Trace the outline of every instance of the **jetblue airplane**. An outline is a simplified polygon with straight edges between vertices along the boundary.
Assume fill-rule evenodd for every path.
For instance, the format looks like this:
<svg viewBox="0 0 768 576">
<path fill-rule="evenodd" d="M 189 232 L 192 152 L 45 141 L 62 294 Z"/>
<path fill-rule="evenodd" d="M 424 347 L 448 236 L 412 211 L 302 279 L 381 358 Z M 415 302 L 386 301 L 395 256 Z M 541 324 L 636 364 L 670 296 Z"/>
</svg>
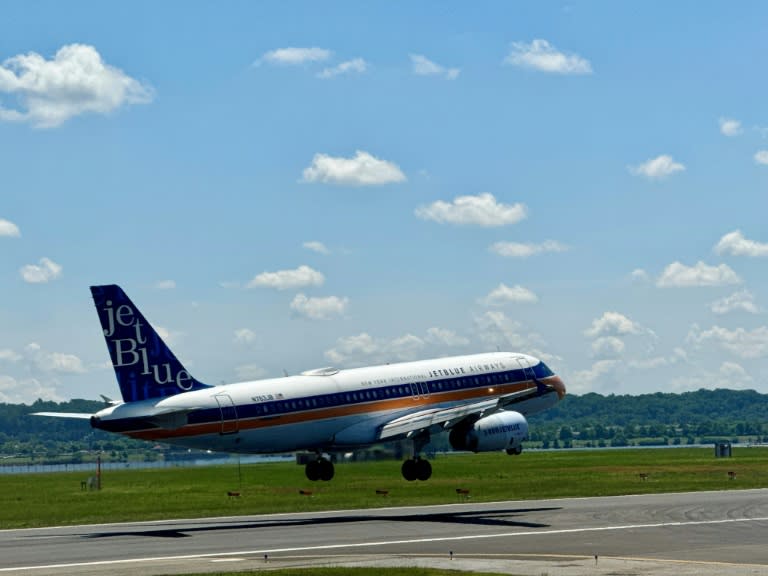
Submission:
<svg viewBox="0 0 768 576">
<path fill-rule="evenodd" d="M 328 367 L 304 372 L 299 375 L 214 386 L 201 383 L 188 372 L 118 285 L 90 287 L 122 396 L 122 402 L 113 402 L 95 414 L 37 413 L 46 416 L 89 418 L 92 427 L 139 439 L 180 445 L 185 447 L 233 453 L 264 453 L 307 452 L 305 471 L 308 480 L 331 480 L 335 470 L 327 452 L 352 450 L 384 442 L 411 439 L 414 454 L 401 465 L 405 480 L 427 480 L 431 475 L 431 464 L 419 454 L 433 435 L 447 430 L 452 448 L 480 452 L 505 450 L 509 454 L 519 454 L 528 434 L 527 415 L 549 408 L 565 396 L 565 384 L 541 360 L 521 353 L 496 352 L 342 370 Z"/>
</svg>

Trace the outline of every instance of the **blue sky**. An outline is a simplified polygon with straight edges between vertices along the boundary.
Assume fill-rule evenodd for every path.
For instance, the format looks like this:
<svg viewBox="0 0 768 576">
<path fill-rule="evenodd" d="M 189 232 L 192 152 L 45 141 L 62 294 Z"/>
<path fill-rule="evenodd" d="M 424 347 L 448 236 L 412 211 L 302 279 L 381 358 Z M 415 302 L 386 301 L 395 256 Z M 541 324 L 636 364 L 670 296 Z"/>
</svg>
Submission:
<svg viewBox="0 0 768 576">
<path fill-rule="evenodd" d="M 563 376 L 571 393 L 634 394 L 722 387 L 768 390 L 768 114 L 765 109 L 768 80 L 758 64 L 768 51 L 768 6 L 760 2 L 608 2 L 488 3 L 134 2 L 124 5 L 77 2 L 4 2 L 0 38 L 0 403 L 117 394 L 87 286 L 119 282 L 199 380 L 215 383 L 292 373 L 329 364 L 342 367 L 502 349 L 538 354 Z"/>
</svg>

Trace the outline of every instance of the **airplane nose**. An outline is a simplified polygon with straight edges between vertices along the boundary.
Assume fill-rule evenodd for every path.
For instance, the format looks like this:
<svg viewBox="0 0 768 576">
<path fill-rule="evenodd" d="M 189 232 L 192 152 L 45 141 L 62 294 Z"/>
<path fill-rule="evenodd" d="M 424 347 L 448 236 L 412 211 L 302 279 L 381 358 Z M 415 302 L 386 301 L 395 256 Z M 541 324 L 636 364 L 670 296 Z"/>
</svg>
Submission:
<svg viewBox="0 0 768 576">
<path fill-rule="evenodd" d="M 558 395 L 559 399 L 562 399 L 566 394 L 566 388 L 564 383 L 560 377 L 556 376 L 553 381 L 552 385 Z"/>
</svg>

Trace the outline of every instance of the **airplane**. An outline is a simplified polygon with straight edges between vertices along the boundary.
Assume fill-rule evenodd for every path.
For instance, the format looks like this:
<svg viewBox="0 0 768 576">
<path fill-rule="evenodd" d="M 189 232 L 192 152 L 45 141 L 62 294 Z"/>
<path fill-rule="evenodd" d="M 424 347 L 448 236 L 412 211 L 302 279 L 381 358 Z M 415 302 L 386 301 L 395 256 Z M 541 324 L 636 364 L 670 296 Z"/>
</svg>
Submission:
<svg viewBox="0 0 768 576">
<path fill-rule="evenodd" d="M 108 406 L 94 414 L 41 412 L 36 415 L 90 419 L 91 427 L 148 441 L 169 443 L 191 448 L 232 453 L 269 454 L 302 452 L 306 478 L 312 481 L 330 481 L 334 475 L 334 465 L 328 453 L 358 449 L 386 442 L 408 439 L 412 442 L 412 454 L 401 466 L 402 476 L 409 481 L 430 479 L 432 464 L 420 454 L 432 435 L 447 431 L 453 450 L 483 452 L 504 450 L 511 455 L 520 454 L 529 431 L 526 416 L 549 408 L 565 396 L 565 384 L 543 361 L 527 354 L 507 352 L 484 353 L 340 370 L 329 367 L 306 371 L 298 375 L 219 385 L 202 384 L 189 373 L 121 288 L 115 284 L 90 287 L 123 401 L 105 400 Z"/>
</svg>

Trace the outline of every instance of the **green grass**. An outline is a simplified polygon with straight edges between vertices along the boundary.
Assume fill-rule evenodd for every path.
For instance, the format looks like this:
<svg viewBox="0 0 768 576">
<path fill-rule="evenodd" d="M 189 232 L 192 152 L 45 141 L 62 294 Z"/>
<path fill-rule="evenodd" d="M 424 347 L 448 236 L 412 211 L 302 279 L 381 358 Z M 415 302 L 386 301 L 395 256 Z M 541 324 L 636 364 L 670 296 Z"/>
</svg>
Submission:
<svg viewBox="0 0 768 576">
<path fill-rule="evenodd" d="M 494 573 L 474 572 L 413 567 L 395 568 L 368 568 L 364 567 L 356 568 L 332 567 L 292 569 L 282 569 L 268 572 L 276 576 L 455 576 L 463 574 L 472 574 L 472 576 L 498 576 Z M 206 573 L 206 576 L 246 576 L 252 574 L 263 574 L 263 571 L 248 571 L 244 572 L 234 572 Z M 196 575 L 185 575 L 189 576 L 198 576 Z"/>
<path fill-rule="evenodd" d="M 82 491 L 80 485 L 88 473 L 68 473 L 0 475 L 0 528 L 23 527 L 282 512 L 294 512 L 450 503 L 458 502 L 456 488 L 469 489 L 471 501 L 490 501 L 768 487 L 768 448 L 735 448 L 731 459 L 715 459 L 712 449 L 691 448 L 537 452 L 531 451 L 512 458 L 501 453 L 444 455 L 433 459 L 433 478 L 427 482 L 407 482 L 400 477 L 400 463 L 392 461 L 336 464 L 336 477 L 329 483 L 307 481 L 302 468 L 290 462 L 242 466 L 242 483 L 238 477 L 238 465 L 191 468 L 108 471 L 103 474 L 102 491 Z M 240 498 L 229 498 L 227 491 L 240 491 Z M 387 496 L 376 494 L 376 490 L 388 490 Z M 735 479 L 729 479 L 728 471 L 735 472 Z"/>
</svg>

